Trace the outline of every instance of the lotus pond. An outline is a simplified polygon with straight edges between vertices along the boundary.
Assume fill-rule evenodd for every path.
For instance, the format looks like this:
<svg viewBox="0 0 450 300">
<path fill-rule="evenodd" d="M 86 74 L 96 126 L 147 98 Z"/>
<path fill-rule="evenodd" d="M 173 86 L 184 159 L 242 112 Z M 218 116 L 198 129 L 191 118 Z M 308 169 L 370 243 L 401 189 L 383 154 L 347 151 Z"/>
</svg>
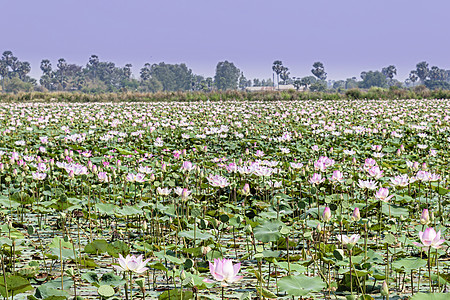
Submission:
<svg viewBox="0 0 450 300">
<path fill-rule="evenodd" d="M 5 299 L 347 299 L 449 299 L 450 266 L 448 248 L 450 133 L 450 100 L 433 100 L 365 101 L 214 102 L 106 103 L 83 104 L 17 103 L 0 105 L 0 294 Z"/>
</svg>

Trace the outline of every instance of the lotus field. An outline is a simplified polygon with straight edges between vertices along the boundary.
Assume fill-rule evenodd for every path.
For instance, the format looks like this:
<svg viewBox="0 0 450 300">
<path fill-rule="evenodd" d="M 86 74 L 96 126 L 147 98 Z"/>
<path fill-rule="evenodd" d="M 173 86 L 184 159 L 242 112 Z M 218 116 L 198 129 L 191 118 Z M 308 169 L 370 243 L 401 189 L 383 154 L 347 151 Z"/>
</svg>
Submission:
<svg viewBox="0 0 450 300">
<path fill-rule="evenodd" d="M 448 292 L 450 284 L 449 227 L 450 100 L 354 101 L 316 101 L 280 102 L 189 102 L 72 104 L 65 103 L 1 104 L 0 109 L 0 293 L 4 299 L 332 299 L 450 299 Z"/>
</svg>

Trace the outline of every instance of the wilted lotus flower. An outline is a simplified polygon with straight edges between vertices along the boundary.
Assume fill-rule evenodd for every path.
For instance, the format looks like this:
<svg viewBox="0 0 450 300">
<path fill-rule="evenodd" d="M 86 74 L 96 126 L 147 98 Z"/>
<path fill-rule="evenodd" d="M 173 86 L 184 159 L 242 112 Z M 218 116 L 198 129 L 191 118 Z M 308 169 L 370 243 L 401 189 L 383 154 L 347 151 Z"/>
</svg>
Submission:
<svg viewBox="0 0 450 300">
<path fill-rule="evenodd" d="M 427 225 L 430 221 L 430 217 L 428 209 L 423 209 L 420 220 L 420 223 L 423 225 Z"/>
<path fill-rule="evenodd" d="M 446 241 L 444 239 L 440 239 L 441 231 L 439 230 L 436 234 L 436 232 L 432 227 L 428 228 L 423 232 L 419 232 L 419 237 L 422 243 L 414 242 L 413 242 L 415 246 L 422 247 L 426 251 L 431 247 L 435 249 L 436 249 L 440 248 L 442 243 Z"/>
<path fill-rule="evenodd" d="M 143 256 L 139 254 L 138 258 L 133 255 L 128 255 L 124 258 L 120 253 L 119 255 L 119 266 L 116 265 L 112 266 L 118 270 L 118 271 L 139 273 L 138 274 L 145 272 L 148 268 L 144 266 L 150 261 L 150 258 L 144 261 L 143 260 Z"/>
<path fill-rule="evenodd" d="M 322 217 L 323 221 L 325 222 L 329 222 L 331 219 L 331 211 L 329 207 L 326 207 L 323 212 Z"/>
<path fill-rule="evenodd" d="M 237 276 L 240 269 L 241 263 L 233 264 L 231 259 L 214 259 L 214 263 L 209 262 L 209 266 L 210 272 L 213 277 L 216 281 L 220 282 L 222 287 L 229 286 L 227 285 L 241 280 L 244 276 Z M 204 282 L 212 283 L 213 281 L 209 279 L 203 279 Z"/>
</svg>

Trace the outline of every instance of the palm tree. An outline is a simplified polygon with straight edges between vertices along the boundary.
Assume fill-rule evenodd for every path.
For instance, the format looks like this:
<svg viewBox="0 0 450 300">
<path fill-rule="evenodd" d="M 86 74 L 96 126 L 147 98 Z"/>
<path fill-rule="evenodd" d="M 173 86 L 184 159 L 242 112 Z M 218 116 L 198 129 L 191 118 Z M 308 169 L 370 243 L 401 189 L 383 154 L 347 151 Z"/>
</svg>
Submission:
<svg viewBox="0 0 450 300">
<path fill-rule="evenodd" d="M 279 90 L 279 77 L 282 72 L 284 67 L 283 68 L 282 61 L 278 60 L 275 60 L 273 64 L 272 69 L 277 75 L 277 85 Z"/>
<path fill-rule="evenodd" d="M 49 75 L 52 71 L 52 66 L 51 62 L 48 59 L 44 59 L 41 61 L 40 68 L 42 70 L 43 74 L 49 76 Z"/>
<path fill-rule="evenodd" d="M 67 64 L 65 59 L 64 58 L 60 58 L 58 61 L 57 67 L 58 67 L 59 78 L 60 84 L 63 89 L 65 88 L 65 83 L 67 83 L 67 79 L 64 78 L 64 73 L 67 67 Z"/>
</svg>

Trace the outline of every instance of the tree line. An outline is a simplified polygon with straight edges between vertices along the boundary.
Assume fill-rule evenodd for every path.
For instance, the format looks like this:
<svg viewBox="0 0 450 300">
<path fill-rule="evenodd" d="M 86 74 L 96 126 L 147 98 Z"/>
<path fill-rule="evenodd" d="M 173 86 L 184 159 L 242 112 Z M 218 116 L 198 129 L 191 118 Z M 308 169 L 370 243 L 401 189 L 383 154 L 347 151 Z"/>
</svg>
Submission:
<svg viewBox="0 0 450 300">
<path fill-rule="evenodd" d="M 412 87 L 417 84 L 424 85 L 430 89 L 450 89 L 449 72 L 436 66 L 429 67 L 427 62 L 421 62 L 416 65 L 416 69 L 412 70 L 405 82 L 400 82 L 394 78 L 397 73 L 396 67 L 391 65 L 379 70 L 362 71 L 360 75 L 361 81 L 354 77 L 344 80 L 326 81 L 327 75 L 323 62 L 314 62 L 311 70 L 312 76 L 292 77 L 287 66 L 283 65 L 282 61 L 277 60 L 272 64 L 273 79 L 247 79 L 242 71 L 231 62 L 227 61 L 220 61 L 216 66 L 214 77 L 206 77 L 196 74 L 184 64 L 146 63 L 140 70 L 138 78 L 132 75 L 132 65 L 118 66 L 114 62 L 103 61 L 96 55 L 91 55 L 85 66 L 69 63 L 63 57 L 52 63 L 49 59 L 43 59 L 40 64 L 41 77 L 37 80 L 29 76 L 32 65 L 28 62 L 19 60 L 11 51 L 4 51 L 0 59 L 0 75 L 2 92 L 26 92 L 37 91 L 41 92 L 74 91 L 89 93 L 139 92 L 144 93 L 152 92 L 183 91 L 243 90 L 249 87 L 272 87 L 279 90 L 281 85 L 291 85 L 298 90 L 306 90 L 316 92 L 339 92 L 357 88 L 368 89 L 372 87 Z"/>
</svg>

